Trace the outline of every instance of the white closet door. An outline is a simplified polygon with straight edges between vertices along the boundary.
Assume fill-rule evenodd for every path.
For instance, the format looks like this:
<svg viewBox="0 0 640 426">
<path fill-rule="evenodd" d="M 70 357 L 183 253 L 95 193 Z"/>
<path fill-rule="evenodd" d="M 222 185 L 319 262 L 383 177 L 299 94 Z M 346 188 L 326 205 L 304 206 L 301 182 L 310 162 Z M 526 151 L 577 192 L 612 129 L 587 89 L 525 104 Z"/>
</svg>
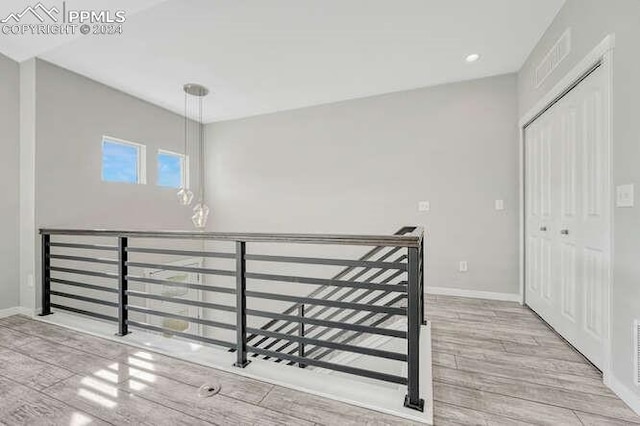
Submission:
<svg viewBox="0 0 640 426">
<path fill-rule="evenodd" d="M 546 114 L 527 127 L 525 138 L 526 143 L 527 221 L 527 245 L 526 249 L 527 259 L 526 295 L 528 304 L 546 319 L 554 313 L 553 305 L 556 298 L 552 281 L 555 277 L 553 263 L 554 259 L 553 252 L 556 239 L 553 230 L 556 226 L 557 206 L 554 197 L 555 193 L 552 189 L 552 185 L 556 180 L 552 174 L 556 171 L 557 167 L 553 167 L 553 160 L 556 156 L 556 145 L 552 144 L 554 129 L 554 117 Z"/>
<path fill-rule="evenodd" d="M 526 180 L 526 303 L 596 365 L 602 369 L 607 328 L 610 250 L 610 151 L 608 143 L 607 84 L 603 70 L 597 69 L 525 130 Z"/>
</svg>

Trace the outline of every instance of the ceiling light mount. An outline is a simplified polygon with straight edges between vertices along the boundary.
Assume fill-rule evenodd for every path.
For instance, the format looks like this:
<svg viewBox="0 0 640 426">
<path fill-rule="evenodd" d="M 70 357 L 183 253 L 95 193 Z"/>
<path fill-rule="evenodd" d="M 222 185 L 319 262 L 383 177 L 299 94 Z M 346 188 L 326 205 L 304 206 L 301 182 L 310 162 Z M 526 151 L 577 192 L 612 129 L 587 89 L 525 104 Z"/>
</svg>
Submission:
<svg viewBox="0 0 640 426">
<path fill-rule="evenodd" d="M 480 55 L 476 53 L 472 53 L 474 54 L 469 54 L 465 59 L 467 63 L 472 63 L 477 61 L 480 59 Z"/>
<path fill-rule="evenodd" d="M 199 84 L 193 83 L 188 83 L 183 86 L 183 88 L 184 92 L 189 95 L 199 97 L 203 97 L 209 94 L 209 89 Z"/>
</svg>

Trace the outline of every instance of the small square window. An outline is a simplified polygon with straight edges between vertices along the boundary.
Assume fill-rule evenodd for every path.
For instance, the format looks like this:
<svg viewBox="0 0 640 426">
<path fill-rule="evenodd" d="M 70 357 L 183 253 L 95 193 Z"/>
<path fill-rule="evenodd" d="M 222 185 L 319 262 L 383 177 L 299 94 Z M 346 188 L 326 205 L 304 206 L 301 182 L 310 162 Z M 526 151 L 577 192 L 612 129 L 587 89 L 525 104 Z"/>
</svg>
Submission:
<svg viewBox="0 0 640 426">
<path fill-rule="evenodd" d="M 102 180 L 106 182 L 117 182 L 138 184 L 142 184 L 146 183 L 146 150 L 144 145 L 134 143 L 108 137 L 104 137 L 102 143 Z"/>
<path fill-rule="evenodd" d="M 157 185 L 162 187 L 175 188 L 180 188 L 188 186 L 188 182 L 183 182 L 188 175 L 184 170 L 188 170 L 188 159 L 182 154 L 172 152 L 159 149 L 157 157 Z"/>
</svg>

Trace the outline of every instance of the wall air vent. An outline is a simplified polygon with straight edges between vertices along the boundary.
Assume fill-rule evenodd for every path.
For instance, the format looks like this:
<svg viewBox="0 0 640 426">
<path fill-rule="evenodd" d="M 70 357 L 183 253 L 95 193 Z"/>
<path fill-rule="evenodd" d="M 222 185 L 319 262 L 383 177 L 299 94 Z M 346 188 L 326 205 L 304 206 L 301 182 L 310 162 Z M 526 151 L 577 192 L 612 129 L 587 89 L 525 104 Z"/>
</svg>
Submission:
<svg viewBox="0 0 640 426">
<path fill-rule="evenodd" d="M 634 323 L 634 331 L 635 339 L 634 337 L 635 362 L 634 377 L 636 386 L 640 386 L 640 320 L 636 320 Z"/>
<path fill-rule="evenodd" d="M 536 88 L 540 87 L 543 83 L 561 63 L 571 51 L 571 29 L 567 29 L 546 55 L 537 67 L 535 71 L 535 84 Z"/>
</svg>

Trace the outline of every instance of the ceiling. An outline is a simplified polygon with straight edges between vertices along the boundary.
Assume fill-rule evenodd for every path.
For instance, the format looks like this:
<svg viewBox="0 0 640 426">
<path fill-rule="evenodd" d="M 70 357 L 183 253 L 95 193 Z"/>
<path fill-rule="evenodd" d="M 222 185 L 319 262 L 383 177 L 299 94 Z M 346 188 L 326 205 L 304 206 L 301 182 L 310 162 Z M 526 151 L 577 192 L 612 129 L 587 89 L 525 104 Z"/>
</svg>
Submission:
<svg viewBox="0 0 640 426">
<path fill-rule="evenodd" d="M 36 56 L 174 111 L 182 112 L 184 103 L 181 87 L 186 82 L 202 83 L 212 91 L 205 104 L 205 122 L 243 117 L 517 71 L 562 6 L 563 0 L 213 0 L 76 0 L 66 2 L 87 9 L 125 9 L 128 15 L 121 35 L 57 37 L 45 36 L 25 37 L 0 35 L 0 51 L 18 60 Z M 3 0 L 0 15 L 24 7 L 25 1 Z M 480 53 L 480 60 L 470 64 L 464 60 L 469 53 Z"/>
<path fill-rule="evenodd" d="M 12 35 L 8 36 L 3 34 L 0 37 L 0 53 L 10 57 L 19 62 L 37 56 L 54 49 L 82 36 L 80 34 L 72 35 Z M 64 0 L 67 9 L 100 10 L 125 10 L 128 17 L 161 3 L 167 0 Z M 18 0 L 0 0 L 0 20 L 4 19 L 11 13 L 20 13 L 28 6 L 34 6 L 41 4 L 48 9 L 55 7 L 58 11 L 57 17 L 59 20 L 63 7 L 63 0 Z M 32 15 L 27 14 L 24 20 L 18 23 L 35 24 L 40 24 Z M 13 24 L 13 21 L 7 22 Z"/>
</svg>

